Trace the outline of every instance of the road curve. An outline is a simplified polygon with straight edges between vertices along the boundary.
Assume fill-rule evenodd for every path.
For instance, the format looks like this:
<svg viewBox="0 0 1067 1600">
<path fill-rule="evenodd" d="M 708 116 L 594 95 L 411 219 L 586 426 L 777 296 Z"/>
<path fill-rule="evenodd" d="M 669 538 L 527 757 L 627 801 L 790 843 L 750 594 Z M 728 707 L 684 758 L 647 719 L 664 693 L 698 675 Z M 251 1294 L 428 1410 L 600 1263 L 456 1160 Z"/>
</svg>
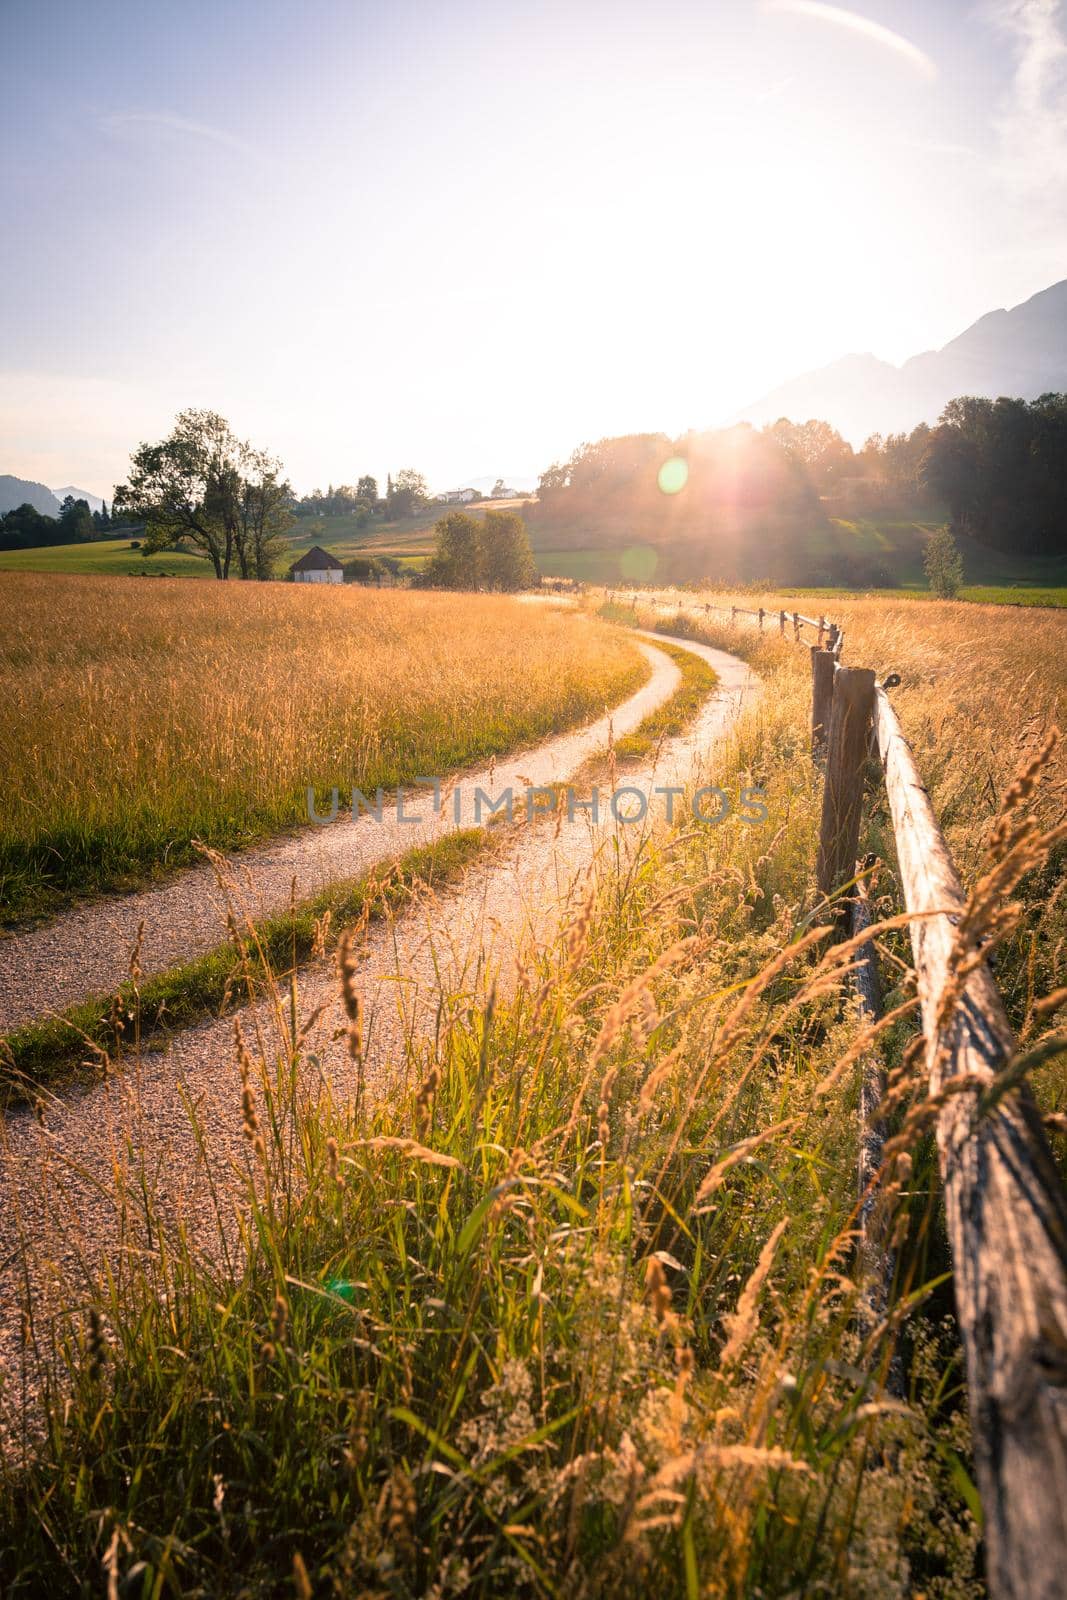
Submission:
<svg viewBox="0 0 1067 1600">
<path fill-rule="evenodd" d="M 20 1105 L 4 1116 L 0 1165 L 0 1364 L 13 1380 L 25 1356 L 19 1335 L 21 1296 L 28 1282 L 38 1314 L 78 1299 L 80 1285 L 118 1252 L 150 1246 L 133 1216 L 115 1202 L 116 1193 L 136 1194 L 142 1169 L 169 1216 L 182 1221 L 207 1249 L 216 1237 L 211 1189 L 229 1206 L 248 1156 L 240 1117 L 241 1083 L 233 1046 L 233 1017 L 228 1014 L 182 1031 L 163 1052 L 145 1054 L 137 1064 L 88 1090 L 74 1086 L 33 1113 Z M 441 996 L 462 992 L 464 1005 L 494 982 L 506 994 L 529 941 L 544 945 L 581 891 L 581 878 L 599 852 L 619 872 L 652 823 L 622 828 L 604 807 L 596 826 L 582 810 L 557 828 L 555 820 L 515 831 L 503 852 L 474 865 L 462 882 L 370 928 L 362 954 L 359 980 L 365 1008 L 367 1081 L 370 1092 L 383 1092 L 403 1055 L 405 1040 L 433 1037 Z M 758 681 L 743 663 L 717 649 L 677 640 L 711 664 L 719 684 L 683 736 L 665 741 L 653 762 L 627 768 L 618 783 L 642 789 L 716 781 L 716 757 L 738 716 L 758 695 Z M 336 973 L 328 959 L 301 971 L 299 1005 L 302 1018 L 324 1008 L 307 1040 L 306 1064 L 313 1083 L 320 1071 L 341 1096 L 351 1091 L 353 1069 L 342 1039 Z M 241 1013 L 244 1032 L 270 1060 L 276 1053 L 277 1020 L 266 1003 Z M 185 1106 L 195 1105 L 202 1134 L 197 1141 Z"/>
<path fill-rule="evenodd" d="M 403 791 L 403 815 L 420 817 L 420 822 L 399 822 L 396 801 L 385 801 L 381 822 L 363 812 L 355 821 L 341 813 L 336 822 L 274 839 L 230 858 L 247 909 L 257 918 L 288 906 L 295 878 L 297 898 L 308 898 L 331 882 L 358 877 L 372 867 L 457 828 L 475 826 L 475 789 L 496 797 L 509 785 L 515 792 L 564 780 L 608 741 L 612 727 L 617 738 L 630 731 L 673 694 L 680 680 L 679 670 L 662 651 L 643 645 L 652 672 L 642 688 L 610 712 L 582 727 L 456 776 L 459 807 L 446 782 L 441 811 L 435 815 L 433 792 L 426 786 Z M 99 898 L 73 907 L 45 925 L 0 940 L 0 1034 L 89 997 L 111 993 L 126 978 L 140 923 L 145 923 L 140 965 L 146 975 L 163 971 L 220 943 L 226 912 L 213 869 L 206 862 L 181 871 L 148 891 Z"/>
</svg>

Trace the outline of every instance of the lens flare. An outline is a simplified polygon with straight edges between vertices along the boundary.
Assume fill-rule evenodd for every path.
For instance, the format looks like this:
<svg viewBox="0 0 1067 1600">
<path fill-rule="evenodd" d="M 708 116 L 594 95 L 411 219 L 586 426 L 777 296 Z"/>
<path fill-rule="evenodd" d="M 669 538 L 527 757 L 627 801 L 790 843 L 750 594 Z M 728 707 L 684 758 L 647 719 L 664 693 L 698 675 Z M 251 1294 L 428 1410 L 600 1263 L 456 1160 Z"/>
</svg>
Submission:
<svg viewBox="0 0 1067 1600">
<path fill-rule="evenodd" d="M 681 491 L 686 485 L 689 473 L 688 464 L 682 457 L 671 457 L 661 466 L 658 476 L 658 486 L 662 493 L 669 495 L 674 495 Z"/>
</svg>

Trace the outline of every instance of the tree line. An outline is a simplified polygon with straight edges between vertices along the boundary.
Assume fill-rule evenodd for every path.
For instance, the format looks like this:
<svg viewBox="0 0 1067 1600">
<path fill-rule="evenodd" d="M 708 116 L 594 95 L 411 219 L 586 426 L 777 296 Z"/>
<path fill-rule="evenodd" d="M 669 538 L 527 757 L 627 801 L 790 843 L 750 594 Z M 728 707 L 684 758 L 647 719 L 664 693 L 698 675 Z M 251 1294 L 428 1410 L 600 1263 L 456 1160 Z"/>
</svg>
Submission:
<svg viewBox="0 0 1067 1600">
<path fill-rule="evenodd" d="M 356 486 L 346 485 L 330 486 L 324 493 L 320 488 L 293 500 L 292 509 L 297 518 L 351 516 L 358 528 L 369 526 L 375 517 L 391 521 L 411 516 L 425 508 L 431 499 L 425 478 L 416 469 L 406 468 L 388 476 L 384 494 L 380 494 L 377 479 L 369 474 L 358 477 Z"/>
<path fill-rule="evenodd" d="M 798 423 L 784 417 L 759 430 L 748 424 L 670 439 L 666 434 L 633 435 L 586 444 L 542 473 L 534 518 L 547 527 L 578 527 L 613 539 L 628 529 L 647 537 L 701 529 L 725 545 L 759 537 L 771 551 L 787 550 L 798 534 L 824 523 L 828 515 L 897 509 L 910 513 L 933 502 L 947 509 L 952 529 L 994 549 L 1047 555 L 1067 551 L 1067 394 L 1047 394 L 1034 401 L 964 397 L 950 401 L 934 427 L 921 423 L 909 433 L 873 435 L 857 451 L 828 423 L 817 418 Z M 684 463 L 683 487 L 676 493 L 665 492 L 659 476 L 665 460 Z"/>
<path fill-rule="evenodd" d="M 58 517 L 42 513 L 30 503 L 24 503 L 0 517 L 0 549 L 11 550 L 88 541 L 114 536 L 113 520 L 104 501 L 100 512 L 91 510 L 86 500 L 68 495 L 63 499 Z"/>
</svg>

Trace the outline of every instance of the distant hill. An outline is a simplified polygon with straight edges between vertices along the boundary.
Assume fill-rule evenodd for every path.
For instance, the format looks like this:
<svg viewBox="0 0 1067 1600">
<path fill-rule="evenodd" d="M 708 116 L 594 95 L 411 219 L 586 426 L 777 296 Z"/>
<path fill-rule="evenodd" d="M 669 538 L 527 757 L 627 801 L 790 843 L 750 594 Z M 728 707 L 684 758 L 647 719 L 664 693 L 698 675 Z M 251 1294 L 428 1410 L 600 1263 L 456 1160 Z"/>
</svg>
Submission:
<svg viewBox="0 0 1067 1600">
<path fill-rule="evenodd" d="M 948 400 L 963 395 L 1033 399 L 1046 392 L 1067 390 L 1067 280 L 1063 280 L 1010 310 L 1001 309 L 988 313 L 940 350 L 916 355 L 898 368 L 869 354 L 852 354 L 784 384 L 741 412 L 738 419 L 764 424 L 785 416 L 797 422 L 818 417 L 831 423 L 856 446 L 872 433 L 909 431 L 920 422 L 934 423 Z"/>
<path fill-rule="evenodd" d="M 29 502 L 42 515 L 58 517 L 60 510 L 60 502 L 49 488 L 43 484 L 9 475 L 0 475 L 0 516 Z"/>
<path fill-rule="evenodd" d="M 499 478 L 503 479 L 505 486 L 523 494 L 537 489 L 538 479 L 536 475 L 524 474 L 506 474 L 489 475 L 459 480 L 459 486 L 474 488 L 485 496 L 490 494 Z"/>
<path fill-rule="evenodd" d="M 72 496 L 75 500 L 85 500 L 89 507 L 90 511 L 100 512 L 104 503 L 102 499 L 82 489 L 69 485 L 53 490 L 54 494 L 60 502 L 68 495 Z"/>
</svg>

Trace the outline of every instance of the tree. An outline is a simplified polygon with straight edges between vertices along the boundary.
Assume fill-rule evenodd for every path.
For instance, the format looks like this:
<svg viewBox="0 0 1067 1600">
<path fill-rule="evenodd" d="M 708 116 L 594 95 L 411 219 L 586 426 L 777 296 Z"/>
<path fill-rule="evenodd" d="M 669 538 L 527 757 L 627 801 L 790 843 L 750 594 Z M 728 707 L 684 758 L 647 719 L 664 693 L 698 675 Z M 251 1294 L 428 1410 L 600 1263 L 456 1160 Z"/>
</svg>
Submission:
<svg viewBox="0 0 1067 1600">
<path fill-rule="evenodd" d="M 90 540 L 94 537 L 96 530 L 88 503 L 83 499 L 77 499 L 67 494 L 62 503 L 58 522 L 60 533 L 60 541 L 64 543 Z"/>
<path fill-rule="evenodd" d="M 930 439 L 926 475 L 930 487 L 948 502 L 953 527 L 994 548 L 1013 553 L 1062 554 L 1067 545 L 1067 394 L 1049 393 L 1032 402 L 1008 398 L 961 397 L 948 403 Z"/>
<path fill-rule="evenodd" d="M 487 511 L 482 525 L 481 536 L 481 577 L 484 587 L 505 592 L 514 592 L 531 587 L 537 581 L 538 575 L 523 519 L 515 512 Z"/>
<path fill-rule="evenodd" d="M 479 589 L 513 592 L 529 587 L 536 582 L 538 576 L 523 521 L 516 513 L 488 511 L 482 519 L 457 510 L 441 518 L 435 526 L 435 550 L 422 575 L 423 586 L 471 591 Z"/>
<path fill-rule="evenodd" d="M 424 586 L 472 591 L 479 588 L 482 580 L 482 525 L 479 520 L 461 511 L 453 511 L 438 521 L 435 526 L 435 548 L 421 578 Z"/>
<path fill-rule="evenodd" d="M 266 581 L 272 577 L 274 567 L 282 552 L 281 535 L 292 525 L 293 519 L 289 506 L 292 498 L 290 485 L 278 478 L 276 464 L 266 455 L 253 453 L 252 476 L 243 481 L 241 495 L 241 530 L 238 546 L 238 556 L 242 577 Z"/>
<path fill-rule="evenodd" d="M 376 479 L 370 475 L 364 475 L 359 477 L 357 484 L 357 495 L 359 499 L 367 502 L 372 506 L 378 501 L 378 489 Z"/>
<path fill-rule="evenodd" d="M 427 485 L 423 476 L 413 469 L 401 469 L 394 479 L 390 477 L 387 495 L 388 513 L 391 518 L 398 518 L 412 515 L 426 505 L 429 497 Z"/>
<path fill-rule="evenodd" d="M 781 418 L 766 431 L 772 435 L 791 458 L 805 468 L 817 488 L 826 491 L 842 476 L 847 474 L 854 461 L 852 448 L 830 424 L 822 420 L 812 419 L 800 424 L 795 424 L 785 418 Z"/>
<path fill-rule="evenodd" d="M 268 576 L 277 536 L 288 523 L 291 488 L 278 478 L 279 464 L 266 454 L 237 439 L 225 419 L 215 412 L 191 409 L 178 414 L 172 434 L 158 444 L 142 444 L 132 456 L 129 480 L 116 489 L 112 508 L 146 524 L 146 535 L 141 553 L 148 555 L 187 543 L 212 563 L 217 579 L 228 579 L 235 561 L 242 577 Z"/>
<path fill-rule="evenodd" d="M 924 555 L 924 567 L 932 592 L 939 598 L 954 599 L 963 583 L 963 561 L 950 529 L 947 525 L 936 530 L 931 537 Z"/>
<path fill-rule="evenodd" d="M 0 549 L 36 548 L 62 542 L 63 537 L 56 519 L 41 513 L 28 501 L 0 516 Z"/>
</svg>

